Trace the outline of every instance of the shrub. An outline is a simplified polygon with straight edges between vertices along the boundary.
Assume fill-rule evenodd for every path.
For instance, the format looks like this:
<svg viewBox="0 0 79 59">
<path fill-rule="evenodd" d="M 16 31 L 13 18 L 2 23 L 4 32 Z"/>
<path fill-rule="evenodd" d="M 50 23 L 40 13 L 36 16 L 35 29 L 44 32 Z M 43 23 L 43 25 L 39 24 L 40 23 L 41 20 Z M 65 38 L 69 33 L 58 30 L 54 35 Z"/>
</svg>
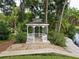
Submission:
<svg viewBox="0 0 79 59">
<path fill-rule="evenodd" d="M 16 38 L 16 37 L 15 33 L 11 33 L 9 36 L 9 40 L 15 40 Z"/>
<path fill-rule="evenodd" d="M 26 41 L 26 36 L 27 38 L 26 32 L 19 32 L 16 36 L 16 43 L 25 43 Z"/>
<path fill-rule="evenodd" d="M 71 25 L 68 30 L 67 32 L 67 36 L 72 39 L 73 39 L 76 33 L 76 31 L 75 26 Z"/>
<path fill-rule="evenodd" d="M 18 23 L 17 27 L 17 31 L 22 31 L 26 32 L 26 23 L 28 22 L 24 21 L 26 22 Z"/>
<path fill-rule="evenodd" d="M 9 38 L 9 34 L 10 34 L 9 28 L 5 22 L 1 21 L 0 22 L 0 40 L 5 40 Z"/>
<path fill-rule="evenodd" d="M 59 33 L 54 31 L 50 31 L 49 34 L 48 38 L 50 42 L 56 45 L 64 47 L 65 45 L 66 47 L 65 43 L 64 33 L 63 35 L 63 33 Z"/>
</svg>

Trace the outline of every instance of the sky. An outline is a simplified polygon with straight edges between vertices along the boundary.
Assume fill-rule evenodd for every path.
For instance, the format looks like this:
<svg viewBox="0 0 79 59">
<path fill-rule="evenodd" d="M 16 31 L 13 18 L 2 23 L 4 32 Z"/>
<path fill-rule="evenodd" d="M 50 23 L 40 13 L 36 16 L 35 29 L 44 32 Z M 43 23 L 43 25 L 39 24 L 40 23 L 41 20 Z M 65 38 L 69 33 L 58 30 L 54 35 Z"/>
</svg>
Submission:
<svg viewBox="0 0 79 59">
<path fill-rule="evenodd" d="M 73 8 L 74 7 L 78 9 L 79 11 L 79 0 L 69 0 L 70 2 L 70 7 Z"/>
<path fill-rule="evenodd" d="M 14 1 L 18 4 L 15 5 L 19 6 L 20 4 L 20 0 L 16 0 Z"/>
</svg>

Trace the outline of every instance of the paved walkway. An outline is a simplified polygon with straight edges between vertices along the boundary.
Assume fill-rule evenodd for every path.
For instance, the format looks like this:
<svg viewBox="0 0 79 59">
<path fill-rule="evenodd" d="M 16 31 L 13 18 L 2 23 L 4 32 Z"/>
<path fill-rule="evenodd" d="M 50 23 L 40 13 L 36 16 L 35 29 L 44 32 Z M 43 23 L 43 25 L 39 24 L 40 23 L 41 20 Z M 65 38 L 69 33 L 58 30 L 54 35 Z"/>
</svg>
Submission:
<svg viewBox="0 0 79 59">
<path fill-rule="evenodd" d="M 34 54 L 47 53 L 55 53 L 65 55 L 69 56 L 73 56 L 75 55 L 71 54 L 65 51 L 56 50 L 52 49 L 39 49 L 35 50 L 26 50 L 14 51 L 5 51 L 0 54 L 0 57 L 4 56 L 8 56 L 21 55 Z M 77 57 L 79 56 L 74 56 L 76 57 Z"/>
<path fill-rule="evenodd" d="M 12 51 L 8 50 L 1 53 L 0 52 L 0 57 L 4 56 L 8 56 L 21 55 L 34 54 L 47 53 L 55 53 L 68 56 L 77 57 L 79 58 L 79 48 L 75 45 L 73 44 L 75 43 L 71 42 L 73 41 L 68 38 L 66 38 L 67 40 L 66 44 L 67 46 L 64 50 L 62 47 L 54 48 L 55 47 L 49 48 L 51 47 L 47 48 L 38 49 L 26 50 L 22 50 Z"/>
<path fill-rule="evenodd" d="M 66 43 L 67 47 L 66 50 L 67 50 L 73 54 L 79 56 L 79 47 L 75 45 L 71 39 L 67 38 L 65 39 L 67 39 Z"/>
<path fill-rule="evenodd" d="M 12 40 L 8 41 L 7 41 L 0 44 L 0 52 L 4 51 L 10 46 L 14 43 L 16 42 Z"/>
</svg>

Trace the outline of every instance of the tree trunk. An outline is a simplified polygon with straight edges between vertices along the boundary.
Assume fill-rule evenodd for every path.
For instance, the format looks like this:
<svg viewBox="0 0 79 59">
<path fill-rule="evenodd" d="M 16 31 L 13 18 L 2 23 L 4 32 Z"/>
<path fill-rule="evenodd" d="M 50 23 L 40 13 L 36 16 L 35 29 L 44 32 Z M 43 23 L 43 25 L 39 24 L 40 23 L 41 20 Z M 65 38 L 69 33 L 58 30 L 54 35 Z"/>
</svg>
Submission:
<svg viewBox="0 0 79 59">
<path fill-rule="evenodd" d="M 45 4 L 45 23 L 48 23 L 47 18 L 48 20 L 48 0 L 44 0 Z"/>
<path fill-rule="evenodd" d="M 59 25 L 58 31 L 59 33 L 61 29 L 62 19 L 63 21 L 63 16 L 65 8 L 66 4 L 67 6 L 67 2 L 66 0 L 62 10 L 60 18 Z"/>
</svg>

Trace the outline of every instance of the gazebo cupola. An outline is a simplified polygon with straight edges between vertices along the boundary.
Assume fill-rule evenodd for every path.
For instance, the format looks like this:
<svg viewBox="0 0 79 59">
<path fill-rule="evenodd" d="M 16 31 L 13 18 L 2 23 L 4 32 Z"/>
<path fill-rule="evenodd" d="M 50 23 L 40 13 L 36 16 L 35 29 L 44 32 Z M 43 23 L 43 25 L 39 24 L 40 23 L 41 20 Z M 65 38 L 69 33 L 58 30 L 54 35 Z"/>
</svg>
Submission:
<svg viewBox="0 0 79 59">
<path fill-rule="evenodd" d="M 34 43 L 37 42 L 50 42 L 47 40 L 48 36 L 48 26 L 49 24 L 44 23 L 41 21 L 43 20 L 38 17 L 35 18 L 31 20 L 33 21 L 31 22 L 25 25 L 27 25 L 27 41 L 26 42 Z"/>
</svg>

